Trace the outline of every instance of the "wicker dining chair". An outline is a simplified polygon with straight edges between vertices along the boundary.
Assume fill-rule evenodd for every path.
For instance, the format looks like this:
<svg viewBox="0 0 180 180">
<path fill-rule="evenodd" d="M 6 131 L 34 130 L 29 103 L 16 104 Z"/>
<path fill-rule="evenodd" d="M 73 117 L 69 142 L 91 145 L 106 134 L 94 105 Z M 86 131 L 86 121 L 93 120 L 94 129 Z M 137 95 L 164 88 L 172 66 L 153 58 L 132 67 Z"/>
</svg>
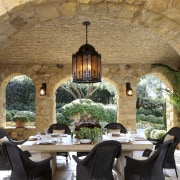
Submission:
<svg viewBox="0 0 180 180">
<path fill-rule="evenodd" d="M 51 180 L 52 178 L 52 171 L 50 165 L 50 159 L 51 161 L 52 157 L 47 158 L 47 159 L 36 162 L 31 160 L 24 151 L 21 150 L 18 146 L 13 143 L 9 141 L 4 141 L 2 144 L 2 148 L 4 153 L 8 159 L 11 167 L 11 175 L 10 180 L 31 180 L 37 178 L 42 178 L 42 180 Z"/>
<path fill-rule="evenodd" d="M 115 130 L 119 129 L 120 131 L 120 133 L 125 133 L 126 135 L 127 131 L 126 128 L 120 123 L 109 123 L 105 125 L 104 128 Z"/>
<path fill-rule="evenodd" d="M 112 140 L 108 140 L 110 141 L 105 141 L 101 142 L 95 146 L 94 147 L 88 154 L 84 159 L 80 159 L 76 156 L 74 155 L 72 156 L 76 163 L 77 163 L 76 170 L 76 179 L 79 180 L 114 180 L 112 171 L 115 158 L 118 158 L 121 154 L 121 145 L 119 142 Z"/>
<path fill-rule="evenodd" d="M 4 154 L 2 150 L 2 146 L 0 142 L 0 170 L 10 170 L 10 166 L 9 162 L 7 158 Z M 13 144 L 19 145 L 23 144 L 26 140 L 21 140 L 19 141 L 11 139 L 7 133 L 6 133 L 4 129 L 0 128 L 0 138 L 3 142 L 5 140 L 15 143 Z M 24 152 L 29 156 L 31 156 L 31 154 L 27 151 Z"/>
<path fill-rule="evenodd" d="M 161 147 L 161 146 L 165 141 L 171 139 L 169 138 L 173 138 L 174 139 L 174 143 L 168 151 L 168 152 L 163 163 L 163 168 L 166 169 L 175 169 L 176 175 L 178 177 L 177 169 L 174 155 L 175 150 L 177 146 L 180 142 L 180 128 L 178 127 L 174 127 L 170 129 L 162 138 L 158 139 L 150 139 L 148 140 L 152 141 L 155 146 L 155 150 Z M 153 150 L 148 149 L 144 149 L 146 150 L 144 151 L 142 156 L 147 157 L 149 157 Z"/>
<path fill-rule="evenodd" d="M 169 141 L 164 142 L 158 150 L 154 152 L 152 156 L 151 155 L 148 159 L 142 160 L 136 159 L 130 158 L 132 157 L 125 156 L 126 160 L 125 173 L 125 180 L 165 180 L 164 174 L 163 171 L 163 163 L 167 154 L 168 151 L 174 144 L 173 140 L 169 140 Z"/>
</svg>

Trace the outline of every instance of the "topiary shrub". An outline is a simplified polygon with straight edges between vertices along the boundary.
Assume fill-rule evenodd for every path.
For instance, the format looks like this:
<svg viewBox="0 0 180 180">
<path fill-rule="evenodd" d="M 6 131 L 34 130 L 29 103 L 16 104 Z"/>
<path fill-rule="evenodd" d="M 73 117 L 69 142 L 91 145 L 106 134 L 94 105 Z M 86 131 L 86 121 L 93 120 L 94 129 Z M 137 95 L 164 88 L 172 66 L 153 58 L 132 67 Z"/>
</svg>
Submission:
<svg viewBox="0 0 180 180">
<path fill-rule="evenodd" d="M 59 112 L 63 114 L 66 117 L 70 118 L 78 114 L 78 113 L 81 115 L 88 114 L 90 115 L 92 120 L 94 121 L 98 121 L 115 122 L 117 121 L 117 113 L 115 109 L 116 108 L 109 107 L 111 106 L 106 106 L 100 103 L 96 103 L 93 101 L 89 99 L 77 99 L 71 102 L 72 103 L 67 104 L 60 109 Z"/>
<path fill-rule="evenodd" d="M 158 130 L 154 133 L 154 137 L 153 135 L 154 139 L 159 139 L 165 135 L 167 131 L 165 130 Z"/>
<path fill-rule="evenodd" d="M 155 132 L 156 134 L 157 129 L 153 129 L 150 134 L 150 138 L 152 139 L 156 139 L 154 137 Z"/>
<path fill-rule="evenodd" d="M 148 127 L 150 128 L 146 128 L 144 132 L 144 136 L 148 139 L 150 138 L 151 131 L 155 128 L 151 127 Z"/>
</svg>

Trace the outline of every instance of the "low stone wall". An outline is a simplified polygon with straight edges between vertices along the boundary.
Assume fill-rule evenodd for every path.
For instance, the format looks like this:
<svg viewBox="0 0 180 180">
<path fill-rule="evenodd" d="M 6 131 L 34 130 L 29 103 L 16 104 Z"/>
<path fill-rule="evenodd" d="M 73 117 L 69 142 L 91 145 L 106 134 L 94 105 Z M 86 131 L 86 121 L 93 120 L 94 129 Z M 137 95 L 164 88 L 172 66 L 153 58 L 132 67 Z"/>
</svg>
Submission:
<svg viewBox="0 0 180 180">
<path fill-rule="evenodd" d="M 36 128 L 32 127 L 30 128 L 24 127 L 26 128 L 4 128 L 4 129 L 7 133 L 9 136 L 10 137 L 15 140 L 21 140 L 28 139 L 29 136 L 34 135 L 37 133 Z"/>
</svg>

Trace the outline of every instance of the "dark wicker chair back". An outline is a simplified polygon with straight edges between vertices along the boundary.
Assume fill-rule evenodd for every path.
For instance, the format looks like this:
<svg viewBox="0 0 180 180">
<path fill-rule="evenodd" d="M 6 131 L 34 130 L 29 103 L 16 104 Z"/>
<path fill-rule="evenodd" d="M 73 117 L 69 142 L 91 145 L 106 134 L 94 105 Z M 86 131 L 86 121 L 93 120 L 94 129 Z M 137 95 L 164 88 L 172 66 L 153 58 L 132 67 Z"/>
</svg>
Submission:
<svg viewBox="0 0 180 180">
<path fill-rule="evenodd" d="M 120 133 L 127 133 L 127 130 L 126 129 L 122 124 L 118 123 L 110 123 L 104 126 L 106 127 L 103 128 L 112 129 L 120 129 Z"/>
<path fill-rule="evenodd" d="M 171 147 L 170 149 L 169 147 L 167 154 L 163 163 L 163 168 L 170 169 L 175 169 L 176 175 L 178 177 L 177 169 L 174 155 L 175 150 L 177 146 L 180 142 L 180 128 L 178 127 L 174 127 L 170 129 L 164 137 L 165 138 L 168 134 L 173 136 L 175 137 L 174 142 L 174 143 Z"/>
<path fill-rule="evenodd" d="M 112 140 L 108 141 L 104 141 L 96 145 L 89 153 L 84 159 L 79 159 L 77 156 L 73 155 L 73 157 L 77 164 L 76 170 L 77 180 L 93 179 L 111 180 L 113 180 L 113 176 L 112 171 L 114 160 L 120 156 L 121 152 L 121 145 L 119 142 Z"/>
<path fill-rule="evenodd" d="M 2 146 L 0 143 L 0 170 L 10 170 L 10 165 L 8 160 L 6 156 L 4 156 L 4 154 L 2 150 Z M 8 135 L 4 130 L 5 129 L 0 129 L 0 139 L 1 139 L 5 137 L 11 142 L 15 143 L 15 144 L 19 145 L 25 142 L 27 140 L 16 141 L 11 139 Z M 27 151 L 26 151 L 28 155 L 28 152 L 30 157 L 30 153 Z"/>
<path fill-rule="evenodd" d="M 29 158 L 18 146 L 13 143 L 9 141 L 6 141 L 2 143 L 2 148 L 4 153 L 7 157 L 10 163 L 11 169 L 12 169 L 11 176 L 10 180 L 18 180 L 22 179 L 23 180 L 27 180 L 35 178 L 42 177 L 43 179 L 44 180 L 51 180 L 52 178 L 52 173 L 50 165 L 50 159 L 51 161 L 52 157 L 50 157 L 46 159 L 39 162 L 35 162 L 29 159 Z"/>
<path fill-rule="evenodd" d="M 164 180 L 165 178 L 163 172 L 163 162 L 169 149 L 174 144 L 172 140 L 164 142 L 161 147 L 156 151 L 154 153 L 151 157 L 146 160 L 139 160 L 131 158 L 132 157 L 125 156 L 126 160 L 125 175 L 125 180 L 141 180 L 139 179 L 148 180 Z"/>
<path fill-rule="evenodd" d="M 177 146 L 180 142 L 180 128 L 178 127 L 174 127 L 170 129 L 162 138 L 158 139 L 150 139 L 153 143 L 155 145 L 155 149 L 157 149 L 161 147 L 161 146 L 164 142 L 165 138 L 169 135 L 173 136 L 175 137 L 173 145 L 169 148 L 166 156 L 163 163 L 163 168 L 170 169 L 175 169 L 176 175 L 178 177 L 177 169 L 174 155 L 175 150 Z M 148 156 L 150 155 L 151 151 L 152 150 L 146 149 L 143 154 L 143 156 L 149 157 Z"/>
<path fill-rule="evenodd" d="M 66 124 L 56 123 L 54 124 L 52 124 L 48 129 L 48 133 L 53 133 L 53 130 L 65 130 L 65 132 L 63 133 L 67 134 L 71 134 L 71 132 L 69 128 Z"/>
</svg>

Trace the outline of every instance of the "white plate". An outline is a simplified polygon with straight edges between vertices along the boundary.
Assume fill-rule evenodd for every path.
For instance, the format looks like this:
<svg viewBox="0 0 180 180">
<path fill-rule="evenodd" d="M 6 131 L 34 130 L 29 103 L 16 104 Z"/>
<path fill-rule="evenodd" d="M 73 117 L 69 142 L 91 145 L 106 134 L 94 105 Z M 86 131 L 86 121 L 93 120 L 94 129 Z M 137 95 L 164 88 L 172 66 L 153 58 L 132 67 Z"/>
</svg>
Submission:
<svg viewBox="0 0 180 180">
<path fill-rule="evenodd" d="M 87 143 L 91 143 L 91 140 L 89 139 L 80 139 L 80 141 L 79 139 L 80 143 L 87 144 Z"/>
</svg>

